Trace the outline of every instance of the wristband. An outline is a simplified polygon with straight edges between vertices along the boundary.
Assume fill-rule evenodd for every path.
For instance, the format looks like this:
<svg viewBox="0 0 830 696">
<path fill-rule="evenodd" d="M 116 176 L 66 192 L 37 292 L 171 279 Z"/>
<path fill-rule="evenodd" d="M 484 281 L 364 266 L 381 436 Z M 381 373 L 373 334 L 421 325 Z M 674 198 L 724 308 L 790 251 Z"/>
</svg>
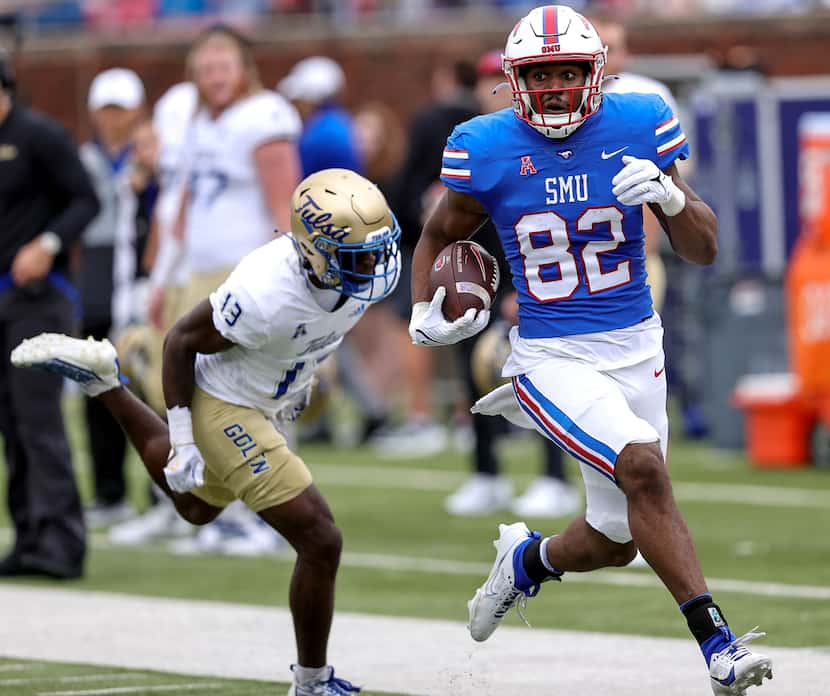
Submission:
<svg viewBox="0 0 830 696">
<path fill-rule="evenodd" d="M 668 201 L 659 204 L 662 210 L 668 217 L 672 217 L 680 213 L 685 208 L 686 198 L 684 193 L 672 180 L 667 174 L 661 173 L 659 180 L 669 195 Z"/>
<path fill-rule="evenodd" d="M 192 416 L 190 408 L 185 406 L 177 406 L 167 409 L 167 414 L 169 434 L 171 445 L 195 444 L 192 429 Z"/>
</svg>

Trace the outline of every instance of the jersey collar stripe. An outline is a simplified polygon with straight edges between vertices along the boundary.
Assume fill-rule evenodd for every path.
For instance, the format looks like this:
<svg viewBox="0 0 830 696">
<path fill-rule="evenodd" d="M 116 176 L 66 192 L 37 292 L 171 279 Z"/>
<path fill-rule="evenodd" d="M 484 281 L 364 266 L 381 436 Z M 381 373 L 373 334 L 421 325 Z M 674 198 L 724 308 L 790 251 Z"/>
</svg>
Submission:
<svg viewBox="0 0 830 696">
<path fill-rule="evenodd" d="M 613 464 L 618 456 L 606 445 L 597 441 L 579 428 L 537 390 L 526 376 L 513 379 L 513 387 L 522 408 L 527 412 L 546 434 L 569 451 L 573 456 L 587 464 L 609 479 L 615 481 Z M 560 422 L 567 421 L 567 425 Z"/>
<path fill-rule="evenodd" d="M 673 139 L 662 145 L 657 147 L 657 154 L 660 155 L 664 154 L 680 146 L 686 142 L 686 136 L 682 133 Z"/>
<path fill-rule="evenodd" d="M 444 149 L 443 154 L 443 158 L 456 159 L 469 159 L 469 155 L 468 151 L 464 150 L 452 149 Z"/>
<path fill-rule="evenodd" d="M 655 131 L 655 135 L 658 136 L 670 130 L 679 125 L 679 121 L 675 116 L 669 120 L 658 126 Z"/>
<path fill-rule="evenodd" d="M 559 42 L 557 22 L 558 18 L 556 6 L 548 5 L 550 6 L 545 7 L 543 17 L 543 34 L 545 35 L 544 44 L 547 45 L 560 43 Z"/>
<path fill-rule="evenodd" d="M 673 114 L 669 119 L 657 125 L 656 128 L 658 130 L 662 128 L 673 121 L 677 119 L 676 118 Z"/>
<path fill-rule="evenodd" d="M 468 169 L 458 169 L 454 168 L 442 167 L 441 172 L 442 177 L 456 178 L 469 179 L 471 176 L 471 171 Z"/>
</svg>

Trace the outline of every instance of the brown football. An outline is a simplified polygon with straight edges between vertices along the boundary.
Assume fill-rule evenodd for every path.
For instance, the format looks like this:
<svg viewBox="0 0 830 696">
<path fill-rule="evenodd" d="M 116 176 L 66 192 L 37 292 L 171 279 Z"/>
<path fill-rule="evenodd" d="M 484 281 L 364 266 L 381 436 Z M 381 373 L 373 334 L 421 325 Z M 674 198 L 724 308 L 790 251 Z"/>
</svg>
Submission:
<svg viewBox="0 0 830 696">
<path fill-rule="evenodd" d="M 454 242 L 444 248 L 435 259 L 430 271 L 430 286 L 431 297 L 439 286 L 446 287 L 446 296 L 441 308 L 446 320 L 453 321 L 464 314 L 469 308 L 482 309 L 489 309 L 498 289 L 499 281 L 499 268 L 495 258 L 480 245 L 472 241 L 467 240 Z"/>
</svg>

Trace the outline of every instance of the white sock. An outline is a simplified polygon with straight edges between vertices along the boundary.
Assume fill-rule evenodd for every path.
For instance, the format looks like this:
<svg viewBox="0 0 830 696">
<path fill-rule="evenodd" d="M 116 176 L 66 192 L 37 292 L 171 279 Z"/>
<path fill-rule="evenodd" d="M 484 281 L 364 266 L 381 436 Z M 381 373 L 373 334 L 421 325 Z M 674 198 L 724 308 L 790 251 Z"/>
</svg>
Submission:
<svg viewBox="0 0 830 696">
<path fill-rule="evenodd" d="M 327 665 L 322 667 L 304 667 L 300 665 L 294 665 L 292 668 L 295 675 L 295 681 L 299 684 L 308 684 L 328 680 L 331 675 L 331 667 Z"/>
<path fill-rule="evenodd" d="M 541 562 L 550 573 L 555 576 L 561 576 L 564 572 L 555 568 L 549 561 L 547 553 L 547 546 L 549 541 L 557 535 L 553 535 L 543 539 L 540 544 L 539 550 Z"/>
</svg>

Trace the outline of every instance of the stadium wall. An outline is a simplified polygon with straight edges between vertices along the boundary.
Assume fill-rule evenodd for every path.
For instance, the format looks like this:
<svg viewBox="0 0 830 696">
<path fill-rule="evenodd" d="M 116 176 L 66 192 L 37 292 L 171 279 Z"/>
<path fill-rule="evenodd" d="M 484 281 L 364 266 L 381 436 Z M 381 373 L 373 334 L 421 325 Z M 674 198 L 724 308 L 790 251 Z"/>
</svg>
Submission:
<svg viewBox="0 0 830 696">
<path fill-rule="evenodd" d="M 298 58 L 320 53 L 340 61 L 348 77 L 347 107 L 377 99 L 390 104 L 404 118 L 429 100 L 430 72 L 440 63 L 463 58 L 475 60 L 481 53 L 503 44 L 507 21 L 503 17 L 479 19 L 462 25 L 450 20 L 402 30 L 379 26 L 335 31 L 330 26 L 287 22 L 249 31 L 255 42 L 257 58 L 266 86 L 273 86 Z M 85 103 L 88 85 L 97 72 L 111 66 L 131 67 L 143 77 L 151 103 L 169 86 L 184 78 L 184 61 L 188 42 L 196 30 L 179 26 L 148 33 L 38 37 L 26 40 L 15 61 L 22 100 L 62 120 L 78 138 L 88 137 Z M 707 55 L 718 65 L 734 46 L 747 46 L 770 76 L 827 74 L 827 47 L 830 43 L 830 12 L 811 16 L 768 19 L 700 20 L 675 23 L 641 22 L 628 26 L 631 52 L 642 56 Z"/>
</svg>

